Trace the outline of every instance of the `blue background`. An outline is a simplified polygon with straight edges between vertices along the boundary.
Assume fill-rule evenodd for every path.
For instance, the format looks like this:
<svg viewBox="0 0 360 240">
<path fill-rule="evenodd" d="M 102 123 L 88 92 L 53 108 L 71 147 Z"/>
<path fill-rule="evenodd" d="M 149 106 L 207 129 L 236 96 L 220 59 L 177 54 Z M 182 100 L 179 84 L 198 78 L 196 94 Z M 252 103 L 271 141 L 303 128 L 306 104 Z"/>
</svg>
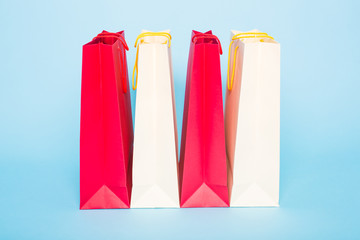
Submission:
<svg viewBox="0 0 360 240">
<path fill-rule="evenodd" d="M 360 167 L 360 93 L 359 3 L 354 1 L 180 1 L 24 1 L 0 1 L 1 44 L 0 75 L 0 239 L 171 239 L 287 239 L 359 239 Z M 126 41 L 131 48 L 128 54 L 129 71 L 132 71 L 136 51 L 132 46 L 141 29 L 160 31 L 170 28 L 172 32 L 172 45 L 178 125 L 179 134 L 181 128 L 187 61 L 191 29 L 203 31 L 212 29 L 223 44 L 222 69 L 223 85 L 225 89 L 227 55 L 230 29 L 246 30 L 257 28 L 275 37 L 281 44 L 281 177 L 280 208 L 192 209 L 144 209 L 79 211 L 79 131 L 82 46 L 103 29 L 110 31 L 126 30 Z"/>
</svg>

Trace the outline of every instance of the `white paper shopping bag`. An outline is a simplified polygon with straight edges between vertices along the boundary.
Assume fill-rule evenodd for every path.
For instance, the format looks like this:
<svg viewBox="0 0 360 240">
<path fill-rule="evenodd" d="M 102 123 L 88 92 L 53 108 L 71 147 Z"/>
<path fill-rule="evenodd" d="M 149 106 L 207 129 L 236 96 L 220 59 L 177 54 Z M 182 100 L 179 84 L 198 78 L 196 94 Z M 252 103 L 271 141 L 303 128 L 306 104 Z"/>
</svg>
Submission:
<svg viewBox="0 0 360 240">
<path fill-rule="evenodd" d="M 177 144 L 177 136 L 175 102 L 170 48 L 171 40 L 171 36 L 168 31 L 160 32 L 154 32 L 142 31 L 135 44 L 137 48 L 137 58 L 134 70 L 137 74 L 133 89 L 137 88 L 135 118 L 134 149 L 133 162 L 133 183 L 131 201 L 131 208 L 164 208 L 168 207 L 175 208 L 179 207 Z"/>
<path fill-rule="evenodd" d="M 279 200 L 279 176 L 280 154 L 280 44 L 268 35 L 257 30 L 248 32 L 232 31 L 228 65 L 228 87 L 226 95 L 225 120 L 226 146 L 228 159 L 229 187 L 231 189 L 230 206 L 278 206 Z"/>
</svg>

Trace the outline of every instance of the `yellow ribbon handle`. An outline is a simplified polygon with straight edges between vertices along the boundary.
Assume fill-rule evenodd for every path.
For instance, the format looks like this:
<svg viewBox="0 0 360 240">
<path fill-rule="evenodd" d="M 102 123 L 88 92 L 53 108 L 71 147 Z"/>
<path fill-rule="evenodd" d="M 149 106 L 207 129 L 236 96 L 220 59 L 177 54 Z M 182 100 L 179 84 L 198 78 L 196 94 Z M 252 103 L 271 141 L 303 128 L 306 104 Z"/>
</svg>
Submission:
<svg viewBox="0 0 360 240">
<path fill-rule="evenodd" d="M 168 44 L 168 47 L 172 46 L 171 45 L 171 40 L 172 38 L 170 34 L 166 32 L 146 32 L 139 34 L 135 42 L 134 48 L 135 46 L 137 49 L 135 63 L 133 70 L 132 79 L 132 86 L 133 90 L 136 90 L 137 86 L 138 78 L 138 61 L 139 45 L 143 43 L 147 43 L 149 42 L 145 42 L 142 38 L 150 36 L 159 36 L 166 37 L 167 39 L 163 44 Z M 134 82 L 134 75 L 136 78 L 136 80 Z M 136 72 L 136 77 L 135 75 Z"/>
<path fill-rule="evenodd" d="M 247 32 L 245 33 L 240 33 L 233 36 L 229 46 L 228 62 L 227 77 L 227 85 L 229 90 L 232 90 L 233 86 L 234 76 L 236 63 L 236 59 L 237 53 L 239 46 L 236 46 L 234 53 L 231 77 L 230 76 L 230 68 L 231 48 L 234 41 L 240 39 L 241 41 L 246 38 L 266 38 L 275 39 L 266 33 L 260 32 Z"/>
</svg>

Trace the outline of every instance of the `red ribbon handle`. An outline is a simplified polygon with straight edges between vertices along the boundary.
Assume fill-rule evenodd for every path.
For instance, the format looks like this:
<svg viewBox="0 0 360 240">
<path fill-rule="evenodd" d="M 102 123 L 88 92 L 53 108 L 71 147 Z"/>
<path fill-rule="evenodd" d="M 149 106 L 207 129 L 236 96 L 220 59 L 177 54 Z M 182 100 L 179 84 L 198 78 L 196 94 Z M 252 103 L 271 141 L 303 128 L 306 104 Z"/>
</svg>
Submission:
<svg viewBox="0 0 360 240">
<path fill-rule="evenodd" d="M 99 34 L 95 37 L 92 39 L 95 40 L 97 38 L 104 38 L 108 37 L 117 38 L 122 44 L 127 51 L 129 50 L 129 48 L 123 36 L 124 35 L 122 35 L 118 33 L 103 32 Z"/>
<path fill-rule="evenodd" d="M 192 38 L 192 42 L 195 43 L 198 39 L 202 39 L 211 38 L 215 40 L 219 45 L 220 56 L 221 55 L 223 54 L 222 49 L 220 41 L 217 36 L 213 35 L 214 34 L 200 33 L 196 33 L 198 34 L 194 34 Z"/>
<path fill-rule="evenodd" d="M 106 38 L 108 37 L 115 38 L 121 42 L 127 52 L 129 50 L 128 46 L 123 36 L 124 35 L 122 35 L 118 33 L 102 32 L 92 39 L 94 40 L 98 38 Z M 118 49 L 120 52 L 119 60 L 120 64 L 120 69 L 124 69 L 126 59 L 125 58 L 125 52 L 124 50 L 123 57 L 122 59 L 121 56 L 122 55 L 120 46 L 119 44 Z M 123 71 L 122 78 L 121 76 L 123 88 L 124 93 L 128 92 L 127 91 L 126 79 L 127 79 L 126 71 Z"/>
</svg>

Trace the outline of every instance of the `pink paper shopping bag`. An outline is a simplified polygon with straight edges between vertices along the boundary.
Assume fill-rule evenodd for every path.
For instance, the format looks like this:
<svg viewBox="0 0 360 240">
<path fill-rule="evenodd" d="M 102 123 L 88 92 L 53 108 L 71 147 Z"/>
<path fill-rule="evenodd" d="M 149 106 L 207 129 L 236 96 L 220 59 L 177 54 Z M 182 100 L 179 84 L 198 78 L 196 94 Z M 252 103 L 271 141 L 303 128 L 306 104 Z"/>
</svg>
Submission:
<svg viewBox="0 0 360 240">
<path fill-rule="evenodd" d="M 181 199 L 180 203 L 181 207 L 228 207 L 229 203 L 227 181 L 227 168 L 225 146 L 225 137 L 223 107 L 220 62 L 221 46 L 218 38 L 209 31 L 204 34 L 193 30 L 191 40 L 188 67 L 186 86 L 182 133 L 180 160 L 180 187 Z"/>
<path fill-rule="evenodd" d="M 126 57 L 127 46 L 124 37 L 124 32 L 112 33 L 104 31 L 83 47 L 82 84 L 81 95 L 80 153 L 80 209 L 115 208 L 129 208 L 132 182 L 131 172 L 132 166 L 133 129 Z"/>
</svg>

